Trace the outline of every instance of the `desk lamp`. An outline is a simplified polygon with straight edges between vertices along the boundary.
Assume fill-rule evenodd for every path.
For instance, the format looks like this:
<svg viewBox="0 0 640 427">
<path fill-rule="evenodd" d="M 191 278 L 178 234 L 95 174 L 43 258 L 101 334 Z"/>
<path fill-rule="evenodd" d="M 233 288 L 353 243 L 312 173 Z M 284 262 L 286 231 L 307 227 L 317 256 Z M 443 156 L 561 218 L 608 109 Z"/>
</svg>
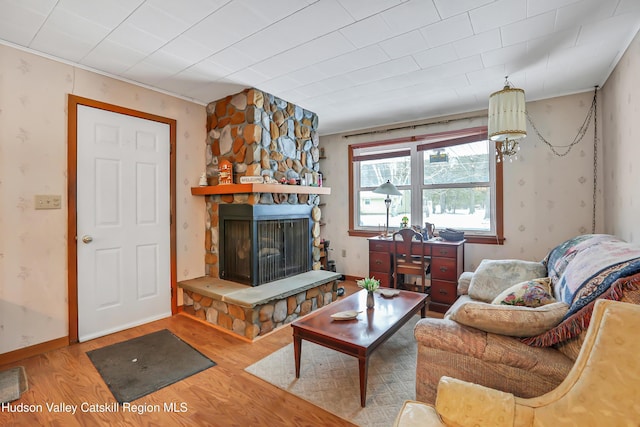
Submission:
<svg viewBox="0 0 640 427">
<path fill-rule="evenodd" d="M 391 202 L 390 195 L 398 196 L 402 195 L 392 183 L 391 184 L 389 179 L 387 182 L 381 185 L 372 191 L 373 193 L 380 194 L 385 194 L 386 196 L 385 202 L 386 208 L 386 221 L 385 236 L 389 235 L 388 231 L 389 227 L 389 213 Z"/>
</svg>

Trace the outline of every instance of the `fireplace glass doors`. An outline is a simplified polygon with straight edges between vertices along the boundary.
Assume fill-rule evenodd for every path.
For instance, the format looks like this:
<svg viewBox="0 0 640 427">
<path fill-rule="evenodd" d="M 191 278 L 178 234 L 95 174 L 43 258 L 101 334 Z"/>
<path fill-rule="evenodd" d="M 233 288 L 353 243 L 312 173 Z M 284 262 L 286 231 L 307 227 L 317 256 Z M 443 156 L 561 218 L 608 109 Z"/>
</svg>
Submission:
<svg viewBox="0 0 640 427">
<path fill-rule="evenodd" d="M 266 207 L 238 205 L 222 205 L 220 209 L 221 257 L 220 261 L 220 275 L 223 279 L 255 286 L 296 275 L 310 270 L 311 260 L 310 245 L 311 247 L 309 208 L 303 205 L 302 213 L 296 212 L 301 210 L 286 206 L 275 206 L 267 205 Z"/>
</svg>

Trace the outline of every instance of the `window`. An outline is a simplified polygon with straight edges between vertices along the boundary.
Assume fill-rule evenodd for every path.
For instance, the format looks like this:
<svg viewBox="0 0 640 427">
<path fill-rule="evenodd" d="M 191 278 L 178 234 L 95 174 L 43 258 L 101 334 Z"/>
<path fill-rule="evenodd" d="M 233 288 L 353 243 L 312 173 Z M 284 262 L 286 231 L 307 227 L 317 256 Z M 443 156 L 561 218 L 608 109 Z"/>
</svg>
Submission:
<svg viewBox="0 0 640 427">
<path fill-rule="evenodd" d="M 403 195 L 390 197 L 389 222 L 390 231 L 398 230 L 403 217 L 407 217 L 410 224 L 424 226 L 425 222 L 434 223 L 437 229 L 450 228 L 464 230 L 468 241 L 499 243 L 503 242 L 502 229 L 502 165 L 495 162 L 494 143 L 486 139 L 486 128 L 475 128 L 467 130 L 414 137 L 409 140 L 384 141 L 368 144 L 357 144 L 350 146 L 352 187 L 351 220 L 350 234 L 366 236 L 378 234 L 386 228 L 386 195 L 373 193 L 374 189 L 389 179 Z"/>
<path fill-rule="evenodd" d="M 408 150 L 383 153 L 380 159 L 380 153 L 372 153 L 361 157 L 359 171 L 360 188 L 358 190 L 358 227 L 366 229 L 380 229 L 385 227 L 386 221 L 386 207 L 385 203 L 386 195 L 378 194 L 371 192 L 389 178 L 403 195 L 399 197 L 392 197 L 390 208 L 390 225 L 394 221 L 398 222 L 402 216 L 410 216 L 411 212 L 411 158 Z"/>
</svg>

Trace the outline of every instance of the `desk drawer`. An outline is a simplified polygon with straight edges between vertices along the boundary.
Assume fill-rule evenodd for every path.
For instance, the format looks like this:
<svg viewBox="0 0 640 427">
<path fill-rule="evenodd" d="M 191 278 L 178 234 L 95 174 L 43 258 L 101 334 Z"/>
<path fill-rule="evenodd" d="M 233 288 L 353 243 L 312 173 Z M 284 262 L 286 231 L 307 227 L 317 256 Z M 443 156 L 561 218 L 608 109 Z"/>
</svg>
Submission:
<svg viewBox="0 0 640 427">
<path fill-rule="evenodd" d="M 369 271 L 390 272 L 391 270 L 391 256 L 389 253 L 379 252 L 369 252 Z"/>
<path fill-rule="evenodd" d="M 422 244 L 422 245 L 418 244 L 414 244 L 411 251 L 413 255 L 419 255 L 421 254 L 428 257 L 431 256 L 431 246 L 426 244 Z"/>
<path fill-rule="evenodd" d="M 432 247 L 432 256 L 437 257 L 457 258 L 457 250 L 459 246 L 455 246 L 445 245 L 434 244 Z"/>
<path fill-rule="evenodd" d="M 392 248 L 391 243 L 391 241 L 369 240 L 369 251 L 372 252 L 391 252 Z"/>
<path fill-rule="evenodd" d="M 378 280 L 380 281 L 380 286 L 383 287 L 387 288 L 392 287 L 392 280 L 393 280 L 389 272 L 383 272 L 369 271 L 369 277 L 373 277 Z"/>
<path fill-rule="evenodd" d="M 433 302 L 448 304 L 452 304 L 456 301 L 457 297 L 457 287 L 456 283 L 452 282 L 439 281 L 437 280 L 431 280 L 431 298 Z"/>
<path fill-rule="evenodd" d="M 432 257 L 431 274 L 432 279 L 439 279 L 451 281 L 457 281 L 457 262 L 455 258 L 446 258 Z"/>
</svg>

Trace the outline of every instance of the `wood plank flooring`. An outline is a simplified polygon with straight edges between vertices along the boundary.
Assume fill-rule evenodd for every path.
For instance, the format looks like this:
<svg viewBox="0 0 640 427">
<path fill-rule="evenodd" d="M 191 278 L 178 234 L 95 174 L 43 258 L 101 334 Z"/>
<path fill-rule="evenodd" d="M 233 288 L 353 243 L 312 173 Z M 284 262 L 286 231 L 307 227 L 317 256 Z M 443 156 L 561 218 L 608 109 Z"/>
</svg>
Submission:
<svg viewBox="0 0 640 427">
<path fill-rule="evenodd" d="M 41 405 L 42 410 L 21 413 L 0 411 L 0 426 L 24 426 L 44 425 L 53 426 L 238 426 L 351 426 L 354 425 L 297 397 L 273 386 L 244 371 L 250 365 L 292 342 L 292 329 L 286 325 L 252 344 L 215 329 L 184 315 L 171 317 L 86 342 L 69 346 L 0 367 L 4 369 L 21 365 L 25 367 L 30 389 L 17 401 L 11 404 Z M 215 367 L 208 369 L 132 402 L 140 412 L 160 404 L 161 411 L 140 413 L 132 411 L 126 412 L 120 406 L 117 412 L 104 412 L 116 402 L 110 391 L 86 355 L 88 351 L 166 328 L 217 363 Z M 49 411 L 46 403 L 77 405 L 77 413 Z M 359 290 L 354 281 L 345 281 L 340 285 L 345 287 L 347 295 Z M 180 412 L 165 411 L 163 406 L 173 404 Z"/>
<path fill-rule="evenodd" d="M 293 341 L 291 328 L 287 325 L 253 343 L 246 342 L 183 315 L 177 315 L 172 317 L 5 365 L 1 369 L 22 365 L 26 370 L 30 389 L 11 405 L 41 405 L 42 410 L 31 412 L 19 412 L 0 411 L 0 426 L 27 426 L 42 425 L 57 426 L 260 426 L 351 426 L 354 425 L 297 397 L 273 386 L 244 371 L 245 368 Z M 103 411 L 113 407 L 115 399 L 87 356 L 88 351 L 166 328 L 216 362 L 218 365 L 136 400 L 134 410 L 156 409 L 152 405 L 160 405 L 161 411 L 144 413 L 124 412 L 121 406 L 116 413 Z M 77 413 L 50 412 L 46 404 L 78 405 Z M 342 283 L 348 294 L 358 290 L 354 282 L 347 281 Z M 185 412 L 164 411 L 164 404 L 174 403 L 176 408 Z"/>
</svg>

